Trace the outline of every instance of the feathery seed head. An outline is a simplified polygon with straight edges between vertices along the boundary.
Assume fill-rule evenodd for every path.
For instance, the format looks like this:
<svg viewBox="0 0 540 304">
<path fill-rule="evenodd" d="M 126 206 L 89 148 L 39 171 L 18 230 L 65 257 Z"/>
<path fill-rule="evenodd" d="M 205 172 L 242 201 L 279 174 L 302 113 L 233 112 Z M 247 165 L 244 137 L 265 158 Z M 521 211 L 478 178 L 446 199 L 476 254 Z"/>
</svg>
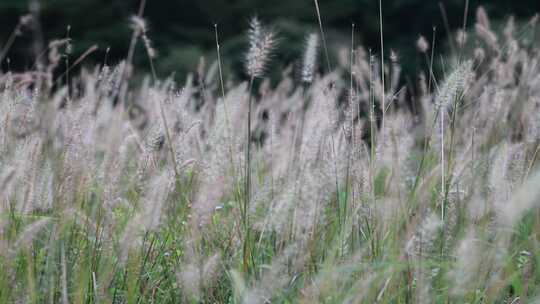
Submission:
<svg viewBox="0 0 540 304">
<path fill-rule="evenodd" d="M 394 50 L 392 49 L 390 52 L 390 58 L 391 62 L 395 64 L 396 63 L 398 62 L 399 58 L 398 53 Z"/>
<path fill-rule="evenodd" d="M 265 67 L 269 60 L 269 57 L 275 45 L 275 33 L 263 27 L 261 23 L 257 17 L 253 17 L 250 22 L 250 28 L 248 32 L 249 45 L 249 49 L 246 56 L 246 70 L 248 75 L 255 78 L 257 77 L 261 77 L 264 72 Z"/>
<path fill-rule="evenodd" d="M 136 16 L 132 16 L 131 18 L 131 22 L 133 30 L 135 31 L 137 36 L 140 35 L 143 41 L 146 50 L 148 55 L 151 59 L 157 57 L 157 51 L 153 48 L 152 43 L 150 39 L 147 34 L 148 30 L 147 24 L 145 20 L 143 18 Z"/>
<path fill-rule="evenodd" d="M 28 15 L 21 16 L 19 20 L 20 25 L 23 26 L 28 26 L 33 20 L 33 16 L 30 14 L 26 14 Z"/>
<path fill-rule="evenodd" d="M 144 19 L 137 16 L 132 16 L 130 20 L 131 21 L 131 25 L 133 29 L 138 31 L 142 33 L 145 33 L 147 30 L 147 25 L 145 20 Z"/>
<path fill-rule="evenodd" d="M 474 50 L 474 56 L 475 60 L 479 62 L 483 62 L 485 58 L 486 55 L 484 49 L 479 47 Z"/>
<path fill-rule="evenodd" d="M 468 36 L 466 32 L 462 30 L 459 30 L 456 35 L 456 41 L 460 47 L 463 47 L 467 41 Z"/>
<path fill-rule="evenodd" d="M 429 46 L 430 47 L 428 42 L 424 36 L 420 36 L 418 40 L 417 41 L 417 48 L 421 53 L 425 53 L 429 50 Z"/>
<path fill-rule="evenodd" d="M 308 36 L 306 42 L 306 46 L 304 54 L 303 62 L 302 75 L 302 81 L 306 83 L 310 83 L 313 81 L 314 73 L 315 68 L 317 59 L 317 51 L 319 43 L 319 38 L 317 34 L 313 33 Z"/>
<path fill-rule="evenodd" d="M 450 105 L 462 96 L 461 95 L 465 89 L 468 80 L 471 75 L 472 65 L 472 61 L 468 60 L 457 67 L 448 77 L 441 87 L 441 88 L 437 97 L 437 102 L 442 106 L 446 106 Z"/>
<path fill-rule="evenodd" d="M 489 18 L 485 9 L 483 9 L 485 8 L 481 6 L 479 7 L 478 8 L 476 14 L 477 23 L 481 25 L 487 29 L 490 29 L 490 23 Z"/>
<path fill-rule="evenodd" d="M 532 27 L 535 27 L 538 22 L 538 21 L 540 17 L 538 13 L 536 14 L 529 20 L 528 25 Z"/>
<path fill-rule="evenodd" d="M 498 40 L 497 35 L 488 28 L 483 25 L 479 23 L 478 22 L 475 26 L 475 30 L 477 35 L 490 47 L 494 50 L 498 50 Z"/>
</svg>

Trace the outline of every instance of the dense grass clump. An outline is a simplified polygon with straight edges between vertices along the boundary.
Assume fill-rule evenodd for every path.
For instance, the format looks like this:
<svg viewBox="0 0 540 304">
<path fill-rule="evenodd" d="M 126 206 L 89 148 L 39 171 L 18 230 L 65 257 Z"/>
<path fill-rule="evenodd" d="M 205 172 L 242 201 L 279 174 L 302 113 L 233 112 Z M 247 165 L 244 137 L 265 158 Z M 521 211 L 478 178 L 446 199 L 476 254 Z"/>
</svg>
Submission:
<svg viewBox="0 0 540 304">
<path fill-rule="evenodd" d="M 333 68 L 327 54 L 321 55 L 320 45 L 326 46 L 324 34 L 307 33 L 306 50 L 300 69 L 283 71 L 282 79 L 273 87 L 262 73 L 270 68 L 277 35 L 253 18 L 246 61 L 247 82 L 225 83 L 220 60 L 218 29 L 216 25 L 217 61 L 208 66 L 202 60 L 198 71 L 182 85 L 156 77 L 153 60 L 159 60 L 149 38 L 150 32 L 141 17 L 133 18 L 133 44 L 125 62 L 84 69 L 79 75 L 56 74 L 62 58 L 69 58 L 70 39 L 51 42 L 48 52 L 48 64 L 21 74 L 7 72 L 0 77 L 0 303 L 495 303 L 533 303 L 540 295 L 540 173 L 536 173 L 540 146 L 540 56 L 537 43 L 537 18 L 518 27 L 512 18 L 500 35 L 494 32 L 484 11 L 479 9 L 475 33 L 459 31 L 456 53 L 444 59 L 444 75 L 435 78 L 433 47 L 426 39 L 419 40 L 420 56 L 427 57 L 421 73 L 413 82 L 403 79 L 396 51 L 386 60 L 354 44 Z M 143 41 L 154 75 L 135 87 L 131 60 L 138 40 Z"/>
</svg>

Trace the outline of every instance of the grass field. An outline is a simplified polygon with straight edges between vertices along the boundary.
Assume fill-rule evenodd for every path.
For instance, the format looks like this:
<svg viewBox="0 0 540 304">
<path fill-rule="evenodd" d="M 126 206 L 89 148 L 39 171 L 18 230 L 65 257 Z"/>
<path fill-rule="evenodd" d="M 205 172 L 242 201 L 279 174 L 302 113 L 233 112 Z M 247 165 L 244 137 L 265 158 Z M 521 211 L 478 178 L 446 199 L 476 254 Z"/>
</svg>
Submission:
<svg viewBox="0 0 540 304">
<path fill-rule="evenodd" d="M 474 27 L 451 35 L 451 53 L 443 56 L 427 37 L 418 39 L 419 76 L 401 75 L 399 50 L 372 51 L 357 45 L 353 34 L 349 48 L 336 52 L 336 46 L 326 44 L 323 20 L 317 6 L 319 31 L 306 34 L 306 53 L 274 83 L 264 76 L 272 67 L 272 50 L 280 48 L 279 37 L 256 18 L 247 25 L 246 79 L 234 81 L 222 73 L 219 34 L 216 26 L 216 57 L 201 60 L 200 67 L 183 85 L 155 77 L 154 62 L 160 60 L 152 46 L 151 33 L 141 16 L 132 19 L 133 41 L 124 63 L 83 68 L 80 73 L 63 72 L 66 66 L 80 66 L 93 49 L 80 58 L 70 58 L 70 39 L 51 41 L 41 64 L 23 73 L 6 72 L 0 76 L 0 303 L 537 303 L 540 299 L 540 173 L 538 169 L 540 146 L 540 56 L 537 17 L 521 23 L 509 18 L 504 28 L 495 30 L 482 7 L 477 10 Z M 137 43 L 144 45 L 153 74 L 142 81 L 131 64 Z M 433 66 L 441 67 L 437 76 Z"/>
</svg>

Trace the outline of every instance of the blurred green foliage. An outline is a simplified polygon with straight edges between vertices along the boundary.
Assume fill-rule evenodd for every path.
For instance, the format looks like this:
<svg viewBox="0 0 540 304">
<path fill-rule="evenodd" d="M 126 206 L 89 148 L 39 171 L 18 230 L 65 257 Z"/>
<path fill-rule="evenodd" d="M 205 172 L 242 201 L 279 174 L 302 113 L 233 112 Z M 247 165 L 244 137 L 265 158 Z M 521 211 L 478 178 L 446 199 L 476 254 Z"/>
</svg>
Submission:
<svg viewBox="0 0 540 304">
<path fill-rule="evenodd" d="M 301 54 L 304 36 L 310 31 L 316 31 L 318 27 L 313 0 L 148 0 L 145 13 L 150 29 L 149 35 L 159 53 L 156 62 L 160 76 L 166 76 L 174 72 L 179 76 L 196 69 L 200 56 L 205 55 L 211 62 L 215 55 L 214 24 L 218 24 L 226 68 L 242 78 L 241 59 L 245 45 L 244 33 L 250 16 L 257 15 L 275 27 L 280 33 L 280 47 L 275 59 L 277 64 L 286 65 L 293 63 Z M 105 48 L 110 47 L 110 62 L 114 63 L 126 56 L 130 35 L 129 17 L 136 13 L 139 0 L 39 0 L 44 41 L 65 37 L 67 25 L 71 26 L 70 34 L 74 44 L 74 56 L 80 54 L 93 44 L 100 45 L 100 51 L 93 54 L 88 60 L 103 63 Z M 465 0 L 383 0 L 384 31 L 387 48 L 399 50 L 401 57 L 410 58 L 415 54 L 414 45 L 419 33 L 430 37 L 433 25 L 438 28 L 438 39 L 443 39 L 446 34 L 440 7 L 441 2 L 447 13 L 450 27 L 454 29 L 462 25 Z M 351 23 L 356 23 L 358 42 L 377 52 L 379 47 L 378 0 L 319 0 L 323 20 L 331 46 L 348 45 Z M 473 21 L 475 8 L 479 5 L 485 6 L 492 19 L 500 19 L 512 14 L 522 17 L 529 17 L 540 10 L 540 0 L 509 1 L 505 0 L 471 0 L 469 15 L 470 25 Z M 18 18 L 28 12 L 29 0 L 0 0 L 0 47 L 4 45 L 9 35 L 18 22 Z M 29 47 L 33 38 L 30 31 L 25 31 L 17 40 L 9 55 L 12 69 L 24 69 L 32 65 L 34 58 Z M 139 51 L 135 59 L 140 67 L 147 68 L 146 57 Z M 2 68 L 7 69 L 4 61 Z"/>
</svg>

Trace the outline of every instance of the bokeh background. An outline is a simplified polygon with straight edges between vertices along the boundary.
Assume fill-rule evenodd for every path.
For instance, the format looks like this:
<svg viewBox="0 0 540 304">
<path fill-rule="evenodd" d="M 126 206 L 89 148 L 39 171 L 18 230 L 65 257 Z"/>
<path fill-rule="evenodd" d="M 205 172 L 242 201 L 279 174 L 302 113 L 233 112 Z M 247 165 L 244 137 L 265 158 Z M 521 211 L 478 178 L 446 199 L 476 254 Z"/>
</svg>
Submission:
<svg viewBox="0 0 540 304">
<path fill-rule="evenodd" d="M 250 17 L 256 15 L 280 32 L 280 46 L 275 58 L 275 65 L 292 65 L 301 55 L 304 35 L 309 32 L 318 30 L 313 0 L 148 0 L 144 16 L 149 25 L 149 35 L 159 53 L 156 63 L 158 74 L 163 77 L 175 73 L 176 77 L 184 77 L 187 72 L 196 70 L 200 57 L 204 56 L 210 61 L 215 59 L 215 48 L 213 24 L 219 24 L 222 54 L 228 74 L 242 77 L 241 59 L 246 43 L 244 34 Z M 5 43 L 21 17 L 31 11 L 39 15 L 41 30 L 22 29 L 9 53 L 9 67 L 6 59 L 2 64 L 2 69 L 20 70 L 29 68 L 33 65 L 36 52 L 52 39 L 65 38 L 68 24 L 74 48 L 72 56 L 76 57 L 96 43 L 101 49 L 88 57 L 87 62 L 103 62 L 106 48 L 110 47 L 109 63 L 114 63 L 126 56 L 131 33 L 129 18 L 136 13 L 140 0 L 0 0 L 0 49 Z M 406 71 L 417 65 L 415 42 L 420 34 L 430 37 L 433 25 L 438 28 L 439 52 L 444 53 L 448 46 L 441 5 L 445 8 L 451 30 L 458 29 L 462 25 L 465 0 L 383 0 L 385 41 L 387 49 L 398 50 Z M 359 44 L 378 51 L 378 0 L 319 0 L 320 6 L 330 45 L 336 48 L 349 45 L 351 22 L 356 24 L 356 36 Z M 510 15 L 515 15 L 518 20 L 526 20 L 540 10 L 540 0 L 470 0 L 470 15 L 472 26 L 476 7 L 483 5 L 489 13 L 493 23 L 502 22 Z M 147 70 L 148 66 L 144 52 L 138 51 L 134 59 L 139 69 Z"/>
</svg>

